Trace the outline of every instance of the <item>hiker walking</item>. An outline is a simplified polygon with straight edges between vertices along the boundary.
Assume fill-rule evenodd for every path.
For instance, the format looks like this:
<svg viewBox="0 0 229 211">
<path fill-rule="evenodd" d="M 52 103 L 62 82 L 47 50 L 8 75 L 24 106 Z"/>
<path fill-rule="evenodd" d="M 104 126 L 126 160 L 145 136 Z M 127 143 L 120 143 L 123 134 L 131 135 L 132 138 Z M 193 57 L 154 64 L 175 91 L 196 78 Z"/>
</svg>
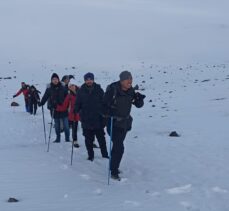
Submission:
<svg viewBox="0 0 229 211">
<path fill-rule="evenodd" d="M 100 147 L 101 153 L 103 158 L 108 158 L 108 154 L 107 149 L 105 137 L 103 120 L 102 113 L 102 101 L 104 92 L 100 85 L 94 82 L 94 77 L 93 73 L 88 73 L 84 75 L 84 80 L 85 82 L 78 91 L 77 95 L 77 99 L 75 105 L 75 112 L 80 114 L 81 123 L 83 130 L 83 134 L 85 138 L 85 142 L 88 154 L 88 160 L 93 161 L 94 157 L 93 142 L 96 136 Z"/>
<path fill-rule="evenodd" d="M 127 132 L 131 130 L 132 122 L 132 118 L 130 114 L 131 110 L 132 104 L 139 108 L 143 106 L 144 102 L 143 100 L 145 96 L 135 91 L 132 85 L 132 77 L 131 73 L 127 71 L 123 71 L 120 75 L 120 80 L 109 85 L 106 90 L 103 100 L 104 111 L 104 115 L 108 120 L 107 125 L 107 129 L 109 136 L 112 129 L 112 135 L 111 139 L 113 143 L 111 154 L 111 162 L 110 164 L 111 178 L 115 179 L 120 180 L 119 172 L 120 173 L 119 168 L 124 151 L 124 142 Z M 114 128 L 110 128 L 111 124 L 111 116 L 113 120 L 112 123 L 113 127 Z"/>
<path fill-rule="evenodd" d="M 25 82 L 21 82 L 21 87 L 19 91 L 14 95 L 13 96 L 14 99 L 16 97 L 19 96 L 22 92 L 24 96 L 25 106 L 26 112 L 29 112 L 29 95 L 28 97 L 29 93 L 29 84 L 28 86 Z"/>
<path fill-rule="evenodd" d="M 28 97 L 29 101 L 28 99 L 29 103 L 29 111 L 31 115 L 34 114 L 32 115 L 36 115 L 38 103 L 40 102 L 40 97 L 39 95 L 41 92 L 35 88 L 36 87 L 32 85 L 31 87 L 30 85 Z"/>
<path fill-rule="evenodd" d="M 60 142 L 61 134 L 60 123 L 62 120 L 64 129 L 65 137 L 65 141 L 67 142 L 71 141 L 69 139 L 69 132 L 68 115 L 68 111 L 57 111 L 57 107 L 62 105 L 64 101 L 66 95 L 66 90 L 59 80 L 59 76 L 55 73 L 53 73 L 51 77 L 51 82 L 47 88 L 43 96 L 39 105 L 39 106 L 43 106 L 49 99 L 49 105 L 51 110 L 52 118 L 54 119 L 55 125 L 56 138 L 54 142 L 54 143 L 58 143 Z"/>
</svg>

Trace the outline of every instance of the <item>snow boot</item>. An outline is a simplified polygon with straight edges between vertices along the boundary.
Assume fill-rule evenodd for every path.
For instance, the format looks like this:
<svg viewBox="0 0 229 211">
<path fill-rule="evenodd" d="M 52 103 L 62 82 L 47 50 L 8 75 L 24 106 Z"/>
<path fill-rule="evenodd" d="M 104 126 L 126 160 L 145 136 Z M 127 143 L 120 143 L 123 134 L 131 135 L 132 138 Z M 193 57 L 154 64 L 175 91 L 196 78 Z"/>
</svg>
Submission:
<svg viewBox="0 0 229 211">
<path fill-rule="evenodd" d="M 74 142 L 73 140 L 73 145 L 75 148 L 79 148 L 79 145 L 76 139 Z"/>
<path fill-rule="evenodd" d="M 111 178 L 118 181 L 121 181 L 121 177 L 117 174 L 111 174 Z"/>
</svg>

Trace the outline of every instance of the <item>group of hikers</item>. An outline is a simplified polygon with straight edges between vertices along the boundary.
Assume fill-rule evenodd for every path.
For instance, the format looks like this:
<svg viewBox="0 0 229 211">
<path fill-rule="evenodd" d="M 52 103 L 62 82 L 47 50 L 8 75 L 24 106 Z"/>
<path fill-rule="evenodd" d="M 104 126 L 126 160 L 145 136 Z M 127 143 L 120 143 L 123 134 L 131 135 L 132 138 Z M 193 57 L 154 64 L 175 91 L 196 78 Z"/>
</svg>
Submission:
<svg viewBox="0 0 229 211">
<path fill-rule="evenodd" d="M 130 114 L 131 110 L 132 104 L 139 108 L 141 108 L 144 104 L 145 95 L 138 93 L 132 86 L 132 74 L 128 71 L 124 71 L 119 74 L 120 79 L 119 80 L 108 85 L 106 91 L 104 92 L 100 85 L 95 82 L 94 74 L 90 72 L 84 75 L 84 84 L 80 87 L 72 83 L 69 83 L 72 76 L 64 76 L 61 81 L 56 73 L 53 73 L 51 77 L 51 81 L 48 85 L 43 96 L 40 101 L 39 94 L 40 92 L 33 86 L 36 97 L 31 97 L 32 95 L 30 90 L 32 86 L 30 87 L 24 83 L 22 83 L 22 87 L 14 97 L 18 96 L 22 92 L 25 97 L 26 110 L 31 113 L 36 114 L 37 105 L 43 107 L 47 101 L 47 103 L 52 119 L 54 119 L 54 124 L 56 136 L 54 143 L 59 143 L 61 140 L 61 127 L 63 127 L 66 142 L 70 142 L 70 126 L 72 129 L 72 139 L 74 147 L 79 147 L 77 136 L 78 123 L 80 120 L 82 128 L 89 161 L 94 161 L 94 155 L 93 144 L 96 136 L 98 141 L 102 157 L 105 158 L 110 159 L 110 167 L 111 179 L 120 180 L 120 172 L 119 168 L 124 151 L 124 142 L 127 132 L 131 130 L 132 122 L 132 118 Z M 106 144 L 105 133 L 105 127 L 108 134 L 111 138 L 113 144 L 110 157 L 109 157 Z M 34 106 L 32 110 L 32 105 Z"/>
<path fill-rule="evenodd" d="M 39 94 L 41 93 L 40 91 L 36 89 L 34 85 L 30 86 L 24 82 L 21 83 L 21 89 L 12 97 L 14 98 L 18 96 L 22 93 L 23 93 L 25 101 L 25 107 L 26 111 L 32 114 L 36 115 L 38 103 L 40 102 L 40 98 Z"/>
</svg>

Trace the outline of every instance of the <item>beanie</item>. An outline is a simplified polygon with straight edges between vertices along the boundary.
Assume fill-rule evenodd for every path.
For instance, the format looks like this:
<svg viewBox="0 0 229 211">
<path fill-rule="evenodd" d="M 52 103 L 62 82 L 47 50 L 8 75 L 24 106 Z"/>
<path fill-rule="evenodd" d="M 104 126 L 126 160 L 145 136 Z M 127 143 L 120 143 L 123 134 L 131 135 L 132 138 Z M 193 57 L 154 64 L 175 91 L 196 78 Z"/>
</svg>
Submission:
<svg viewBox="0 0 229 211">
<path fill-rule="evenodd" d="M 59 76 L 55 73 L 53 73 L 51 77 L 51 81 L 53 78 L 57 78 L 59 81 Z"/>
<path fill-rule="evenodd" d="M 128 79 L 132 79 L 132 76 L 130 72 L 128 71 L 124 71 L 120 73 L 119 78 L 120 76 L 120 81 L 127 80 Z"/>
<path fill-rule="evenodd" d="M 63 82 L 67 79 L 69 79 L 69 76 L 68 75 L 64 75 L 61 80 Z"/>
<path fill-rule="evenodd" d="M 89 72 L 85 74 L 84 77 L 84 81 L 89 80 L 94 80 L 94 74 Z"/>
</svg>

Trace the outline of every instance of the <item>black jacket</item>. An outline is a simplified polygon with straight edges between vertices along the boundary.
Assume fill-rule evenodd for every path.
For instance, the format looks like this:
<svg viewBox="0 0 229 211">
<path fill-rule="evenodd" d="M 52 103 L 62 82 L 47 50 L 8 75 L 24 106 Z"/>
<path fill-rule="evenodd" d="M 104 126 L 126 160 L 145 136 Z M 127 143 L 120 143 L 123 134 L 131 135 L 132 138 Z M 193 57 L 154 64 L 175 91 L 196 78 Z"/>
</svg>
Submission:
<svg viewBox="0 0 229 211">
<path fill-rule="evenodd" d="M 40 102 L 40 98 L 39 94 L 42 93 L 33 86 L 32 85 L 29 89 L 29 95 L 28 93 L 29 101 L 31 104 L 38 104 L 36 103 Z"/>
<path fill-rule="evenodd" d="M 132 104 L 136 106 L 138 108 L 142 107 L 144 105 L 144 101 L 143 100 L 145 96 L 135 92 L 135 91 L 132 87 L 128 90 L 126 91 L 122 91 L 120 82 L 119 81 L 111 84 L 107 87 L 103 100 L 103 112 L 104 116 L 109 117 L 113 116 L 114 117 L 114 121 L 113 123 L 114 127 L 118 127 L 123 129 L 126 130 L 130 130 L 132 125 L 132 118 L 130 115 Z M 110 123 L 109 121 L 108 125 L 108 127 Z"/>
<path fill-rule="evenodd" d="M 100 85 L 93 83 L 93 87 L 89 87 L 85 84 L 84 83 L 78 91 L 75 106 L 75 113 L 79 113 L 82 126 L 83 129 L 99 129 L 103 128 L 102 106 L 102 103 L 104 92 Z"/>
<path fill-rule="evenodd" d="M 67 111 L 63 112 L 58 112 L 55 110 L 57 106 L 57 105 L 61 105 L 64 101 L 66 94 L 66 90 L 64 86 L 59 82 L 57 85 L 55 85 L 51 83 L 50 84 L 47 88 L 45 92 L 43 97 L 42 97 L 40 105 L 43 106 L 49 99 L 49 104 L 50 108 L 53 112 L 54 109 L 54 116 L 52 116 L 56 119 L 57 118 L 63 118 L 68 116 L 68 115 Z"/>
</svg>

